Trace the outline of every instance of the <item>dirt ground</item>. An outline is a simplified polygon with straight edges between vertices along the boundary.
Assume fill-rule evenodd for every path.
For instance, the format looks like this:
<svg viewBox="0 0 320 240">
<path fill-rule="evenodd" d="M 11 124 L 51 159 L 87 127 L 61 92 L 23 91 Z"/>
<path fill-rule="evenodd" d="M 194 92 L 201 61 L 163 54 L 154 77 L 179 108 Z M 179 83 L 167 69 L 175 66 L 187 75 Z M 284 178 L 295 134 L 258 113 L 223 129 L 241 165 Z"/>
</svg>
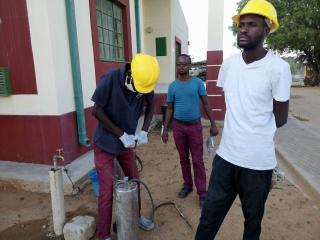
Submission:
<svg viewBox="0 0 320 240">
<path fill-rule="evenodd" d="M 149 145 L 138 147 L 137 154 L 142 159 L 144 166 L 140 178 L 146 183 L 152 194 L 155 205 L 170 201 L 173 201 L 186 218 L 181 217 L 176 209 L 171 205 L 161 207 L 155 211 L 155 229 L 149 232 L 139 231 L 140 240 L 192 240 L 199 221 L 200 210 L 198 197 L 195 190 L 185 199 L 177 199 L 177 192 L 181 189 L 182 180 L 178 156 L 171 133 L 168 144 L 163 144 L 160 140 L 160 133 L 159 128 L 155 128 L 149 135 Z M 320 240 L 320 214 L 319 203 L 312 202 L 297 188 L 286 180 L 284 182 L 276 184 L 270 193 L 267 201 L 261 236 L 261 240 L 302 240 Z M 53 239 L 51 213 L 51 202 L 50 195 L 26 192 L 3 187 L 0 191 L 0 240 L 38 240 Z M 68 220 L 74 216 L 85 215 L 96 216 L 96 206 L 97 200 L 94 195 L 90 183 L 78 195 L 65 197 L 67 216 Z M 216 239 L 227 240 L 233 240 L 242 239 L 243 225 L 243 219 L 239 199 L 236 199 L 223 224 Z M 145 215 L 150 215 L 150 203 L 146 190 L 142 189 L 142 210 Z M 204 158 L 208 182 L 211 170 L 213 156 L 204 151 Z M 306 114 L 291 107 L 291 114 L 300 114 L 300 118 L 309 118 Z M 295 91 L 295 100 L 304 99 L 304 94 Z M 208 136 L 209 128 L 204 126 L 204 140 Z M 219 137 L 215 138 L 216 146 L 219 142 Z M 316 95 L 320 93 L 319 88 L 315 91 Z M 187 225 L 186 220 L 191 224 L 192 228 Z M 114 233 L 111 238 L 117 239 Z"/>
</svg>

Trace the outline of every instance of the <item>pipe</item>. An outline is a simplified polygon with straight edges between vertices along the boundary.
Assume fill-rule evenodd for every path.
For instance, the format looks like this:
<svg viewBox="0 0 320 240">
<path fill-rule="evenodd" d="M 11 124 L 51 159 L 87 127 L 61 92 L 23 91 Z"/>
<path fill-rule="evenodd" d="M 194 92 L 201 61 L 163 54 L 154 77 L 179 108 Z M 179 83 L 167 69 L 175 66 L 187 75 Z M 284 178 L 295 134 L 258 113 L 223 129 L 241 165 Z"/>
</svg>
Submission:
<svg viewBox="0 0 320 240">
<path fill-rule="evenodd" d="M 54 154 L 53 159 L 54 167 L 49 171 L 50 185 L 51 199 L 52 209 L 53 221 L 53 225 L 55 236 L 61 236 L 63 233 L 63 229 L 66 218 L 65 217 L 64 195 L 63 186 L 63 175 L 62 177 L 63 170 L 60 166 L 59 168 L 57 162 L 59 160 L 63 161 L 64 159 L 60 152 L 63 151 L 59 149 L 55 155 Z"/>
<path fill-rule="evenodd" d="M 84 112 L 83 95 L 82 90 L 81 77 L 79 57 L 78 47 L 77 30 L 75 14 L 74 0 L 65 0 L 66 6 L 67 23 L 69 40 L 72 71 L 73 86 L 74 92 L 76 111 L 77 120 L 78 138 L 79 143 L 87 147 L 90 147 L 90 142 L 87 136 L 85 122 Z"/>
<path fill-rule="evenodd" d="M 137 49 L 137 53 L 140 53 L 141 51 L 141 43 L 140 26 L 140 11 L 139 7 L 140 9 L 139 1 L 141 0 L 135 0 L 135 17 L 136 33 Z"/>
<path fill-rule="evenodd" d="M 59 236 L 63 234 L 63 229 L 65 221 L 65 216 L 64 197 L 62 179 L 62 170 L 61 168 L 57 170 L 52 169 L 49 171 L 50 181 L 51 200 L 52 208 L 53 222 L 54 232 L 56 236 Z"/>
</svg>

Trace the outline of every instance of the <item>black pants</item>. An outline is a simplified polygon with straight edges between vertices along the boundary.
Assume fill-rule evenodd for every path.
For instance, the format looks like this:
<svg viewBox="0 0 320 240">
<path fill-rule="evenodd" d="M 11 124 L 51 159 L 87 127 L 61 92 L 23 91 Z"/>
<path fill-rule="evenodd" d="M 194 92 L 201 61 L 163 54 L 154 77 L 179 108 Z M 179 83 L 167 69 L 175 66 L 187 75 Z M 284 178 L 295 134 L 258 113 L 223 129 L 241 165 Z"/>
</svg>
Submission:
<svg viewBox="0 0 320 240">
<path fill-rule="evenodd" d="M 261 232 L 261 223 L 264 212 L 264 206 L 269 192 L 272 176 L 272 170 L 252 170 L 234 165 L 226 161 L 218 155 L 216 155 L 213 162 L 213 168 L 210 179 L 207 196 L 203 207 L 195 239 L 198 240 L 213 240 L 217 233 L 225 217 L 236 197 L 239 194 L 242 210 L 245 217 L 243 239 L 246 240 L 258 240 Z"/>
</svg>

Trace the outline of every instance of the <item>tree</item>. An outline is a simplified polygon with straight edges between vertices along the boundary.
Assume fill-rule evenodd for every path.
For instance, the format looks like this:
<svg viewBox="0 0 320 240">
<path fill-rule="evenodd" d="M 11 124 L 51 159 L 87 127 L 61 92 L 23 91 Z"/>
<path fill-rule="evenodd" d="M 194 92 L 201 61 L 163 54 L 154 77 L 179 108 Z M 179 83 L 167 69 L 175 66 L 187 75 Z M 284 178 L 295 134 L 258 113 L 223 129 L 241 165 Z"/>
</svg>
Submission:
<svg viewBox="0 0 320 240">
<path fill-rule="evenodd" d="M 305 77 L 305 85 L 315 86 L 319 86 L 320 82 L 320 0 L 269 0 L 269 2 L 273 4 L 277 11 L 278 18 L 280 25 L 279 29 L 274 33 L 270 34 L 266 39 L 266 43 L 269 48 L 280 53 L 285 53 L 292 52 L 297 54 L 298 60 L 306 65 L 307 73 Z M 238 11 L 249 1 L 247 0 L 241 0 L 238 4 Z M 234 27 L 233 29 L 234 33 L 236 30 Z"/>
<path fill-rule="evenodd" d="M 288 56 L 290 57 L 283 57 L 283 58 L 290 66 L 291 71 L 292 75 L 297 75 L 302 73 L 302 75 L 304 71 L 303 66 L 303 64 L 298 61 L 296 61 L 298 60 L 294 57 Z"/>
</svg>

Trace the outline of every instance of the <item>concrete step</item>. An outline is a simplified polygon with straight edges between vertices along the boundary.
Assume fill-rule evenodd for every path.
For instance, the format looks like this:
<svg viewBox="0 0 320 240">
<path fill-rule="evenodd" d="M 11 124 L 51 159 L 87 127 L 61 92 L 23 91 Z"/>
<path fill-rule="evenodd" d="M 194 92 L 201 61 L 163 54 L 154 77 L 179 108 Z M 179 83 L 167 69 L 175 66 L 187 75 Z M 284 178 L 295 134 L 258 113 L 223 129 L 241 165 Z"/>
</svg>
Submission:
<svg viewBox="0 0 320 240">
<path fill-rule="evenodd" d="M 6 161 L 0 161 L 0 186 L 8 186 L 33 192 L 37 192 L 50 193 L 49 171 L 53 167 L 49 165 L 32 164 L 28 163 L 22 163 Z M 64 193 L 67 195 L 71 195 L 76 193 L 77 189 L 76 187 L 80 185 L 85 181 L 88 180 L 87 176 L 88 172 L 94 168 L 94 162 L 93 151 L 90 151 L 64 167 L 67 169 L 68 175 L 63 171 L 63 179 Z"/>
</svg>

